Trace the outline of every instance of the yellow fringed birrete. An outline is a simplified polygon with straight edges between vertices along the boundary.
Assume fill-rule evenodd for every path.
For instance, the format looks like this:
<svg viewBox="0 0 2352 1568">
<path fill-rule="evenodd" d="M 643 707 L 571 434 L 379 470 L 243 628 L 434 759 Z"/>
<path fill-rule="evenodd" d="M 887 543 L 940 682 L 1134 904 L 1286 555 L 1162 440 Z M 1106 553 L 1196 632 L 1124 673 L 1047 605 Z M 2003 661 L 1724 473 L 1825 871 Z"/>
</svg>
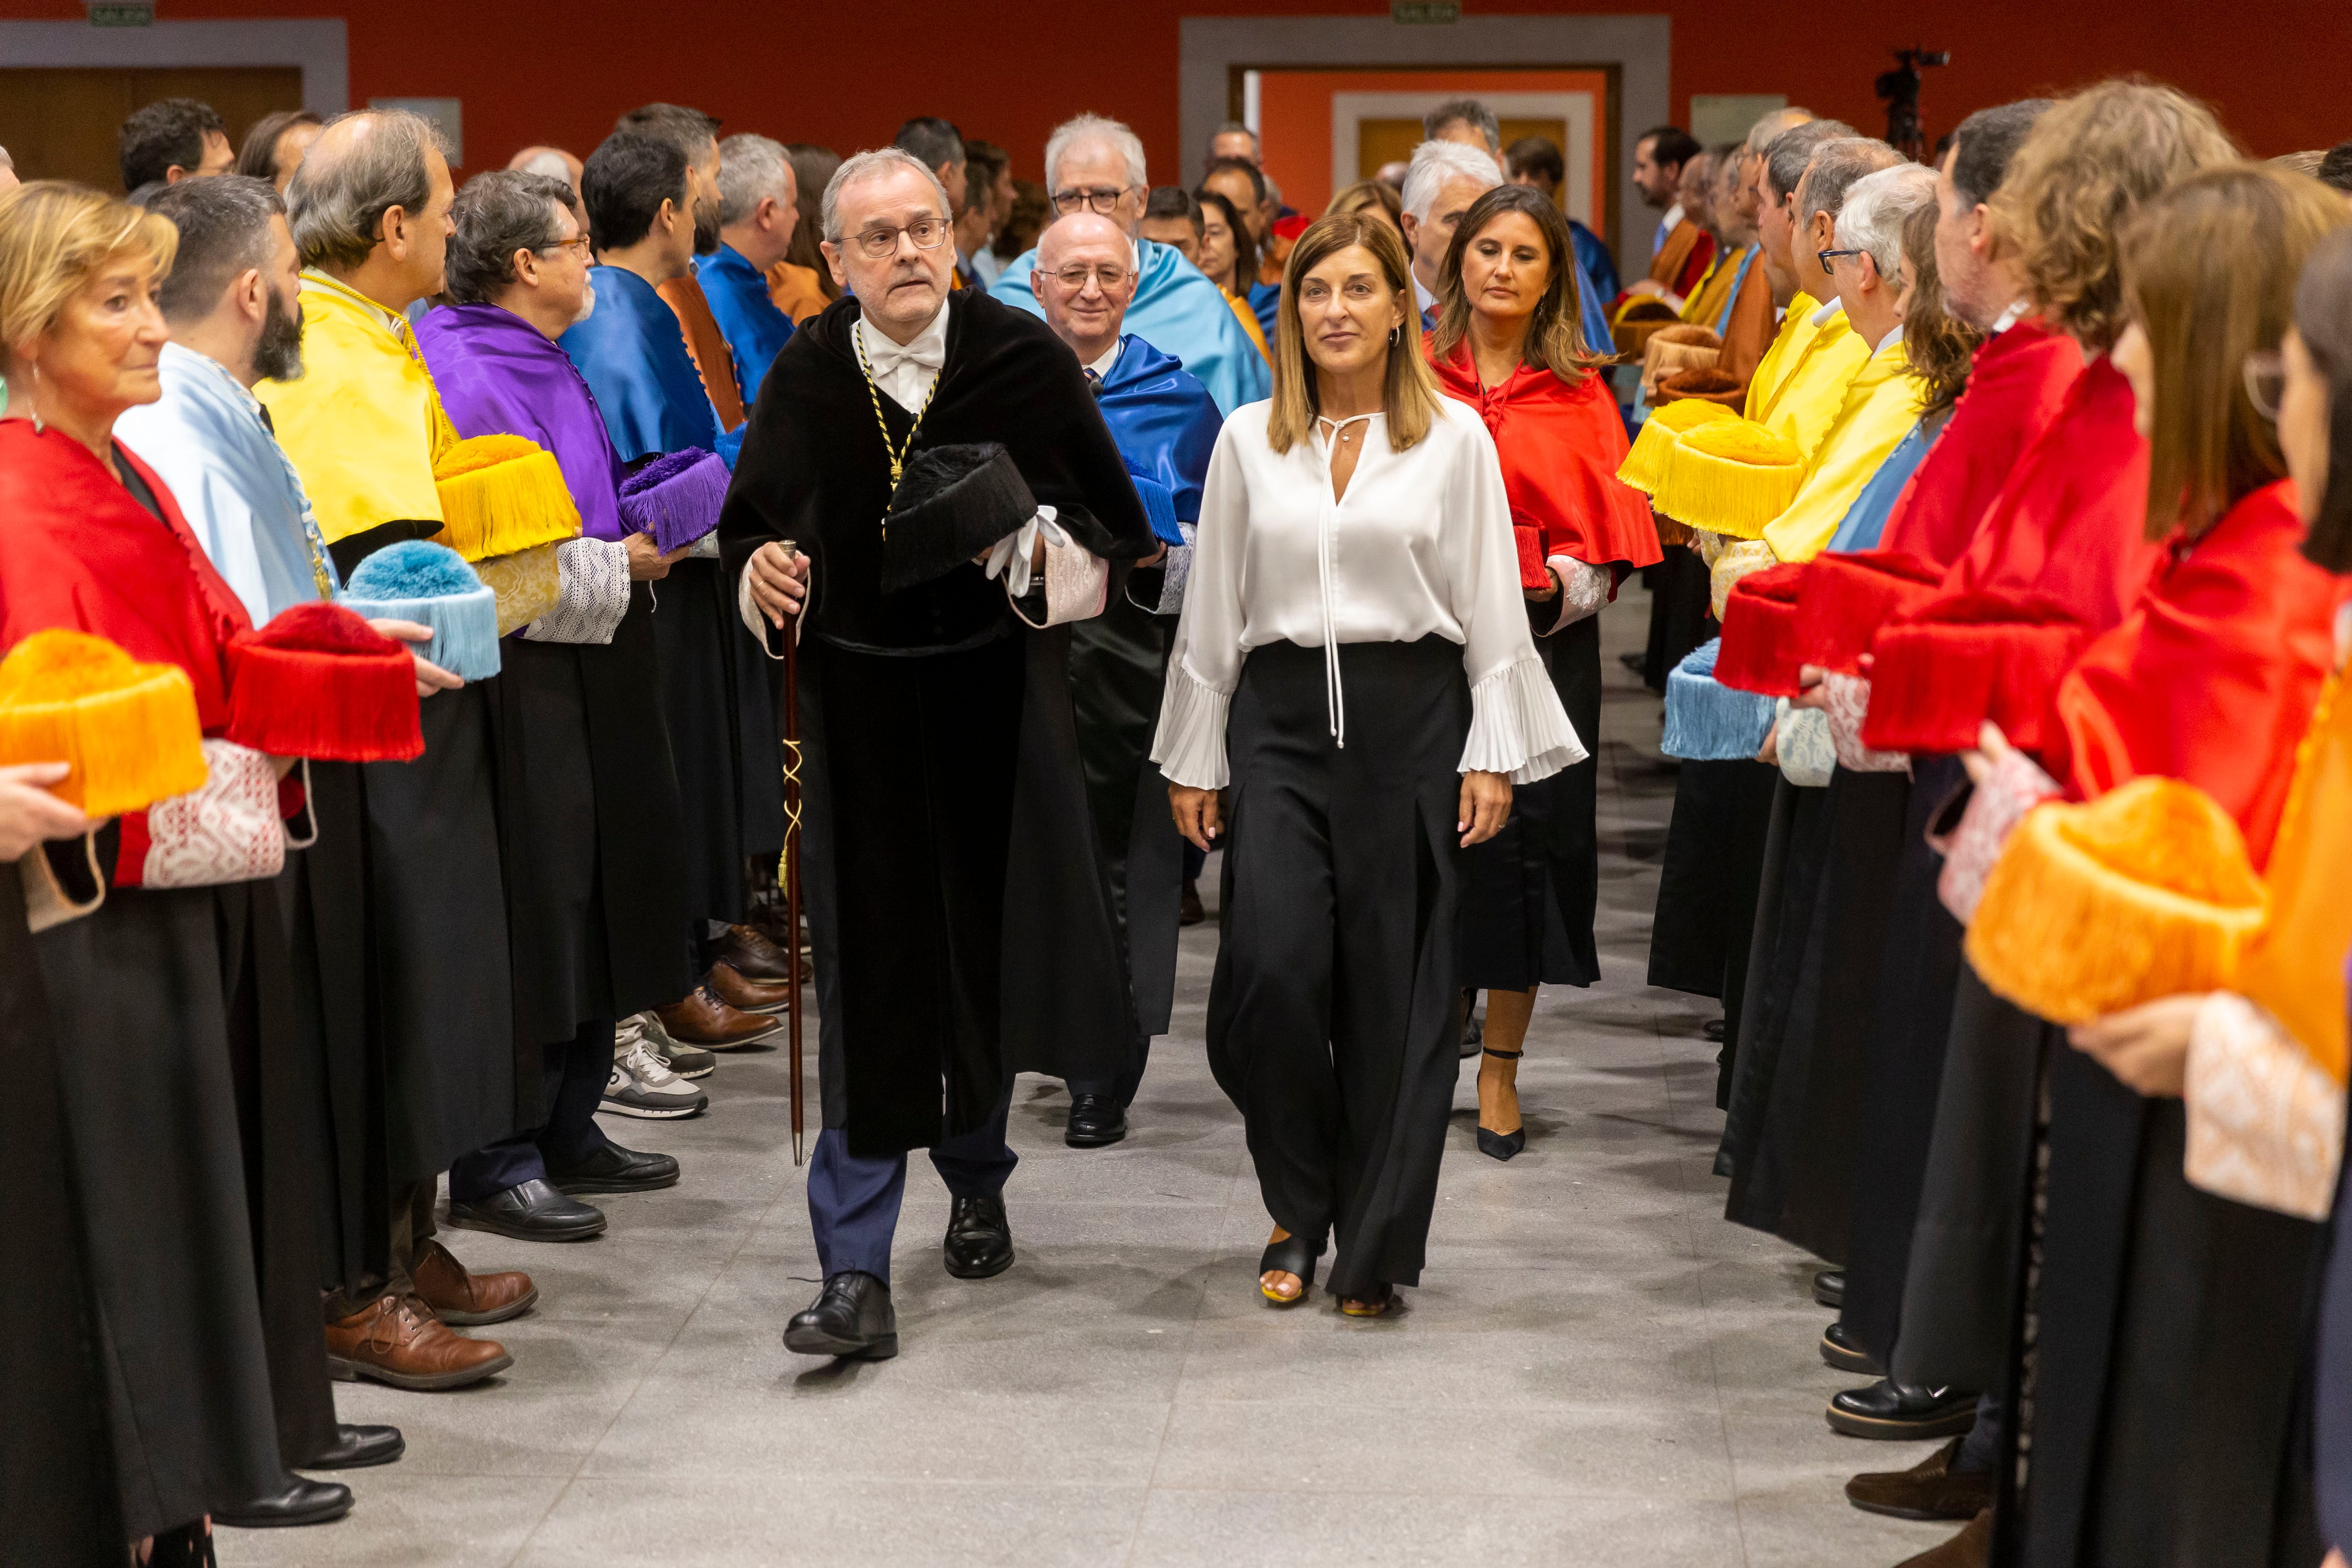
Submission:
<svg viewBox="0 0 2352 1568">
<path fill-rule="evenodd" d="M 1622 481 L 1643 493 L 1654 495 L 1669 453 L 1682 434 L 1704 423 L 1738 417 L 1730 409 L 1705 399 L 1686 398 L 1668 403 L 1652 411 L 1639 431 L 1617 475 Z"/>
<path fill-rule="evenodd" d="M 52 792 L 96 818 L 118 816 L 201 788 L 208 777 L 194 689 L 185 672 L 173 664 L 140 663 L 110 640 L 58 627 L 34 633 L 0 661 L 0 765 L 64 762 L 72 771 Z"/>
<path fill-rule="evenodd" d="M 490 435 L 458 441 L 436 465 L 435 477 L 446 527 L 434 540 L 450 547 L 469 563 L 516 552 L 576 537 L 581 531 L 581 519 L 555 457 L 527 439 L 510 435 Z"/>
<path fill-rule="evenodd" d="M 2262 926 L 2268 902 L 2234 821 L 2204 792 L 2179 781 L 2150 776 L 2134 780 L 2089 804 L 2045 804 L 2028 815 L 2012 834 L 1990 876 L 1966 939 L 1965 954 L 1988 986 L 2005 999 L 2053 1023 L 2079 1024 L 2166 995 L 2216 989 L 2230 983 L 2240 947 Z"/>
<path fill-rule="evenodd" d="M 1803 463 L 1796 445 L 1767 427 L 1738 417 L 1702 423 L 1684 434 L 1670 449 L 1653 500 L 1656 510 L 1692 527 L 1744 540 L 1760 539 L 1764 527 L 1785 510 L 1803 483 Z"/>
</svg>

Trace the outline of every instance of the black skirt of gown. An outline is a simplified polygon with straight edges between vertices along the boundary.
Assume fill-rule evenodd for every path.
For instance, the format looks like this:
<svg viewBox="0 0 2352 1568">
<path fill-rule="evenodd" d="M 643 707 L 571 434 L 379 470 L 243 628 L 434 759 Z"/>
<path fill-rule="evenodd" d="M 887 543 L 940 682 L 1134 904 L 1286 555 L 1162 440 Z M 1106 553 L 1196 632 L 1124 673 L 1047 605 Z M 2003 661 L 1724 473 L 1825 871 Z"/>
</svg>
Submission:
<svg viewBox="0 0 2352 1568">
<path fill-rule="evenodd" d="M 1811 925 L 1830 840 L 1826 788 L 1790 784 L 1783 776 L 1776 788 L 1743 992 L 1740 1040 L 1734 1062 L 1734 1080 L 1716 1170 L 1731 1177 L 1726 1217 L 1758 1229 L 1773 1230 L 1782 1210 L 1787 1186 L 1785 1166 L 1761 1157 L 1767 1148 L 1766 1131 L 1776 1094 L 1790 1011 L 1797 995 L 1800 957 Z"/>
<path fill-rule="evenodd" d="M 1538 783 L 1515 786 L 1510 818 L 1497 836 L 1462 853 L 1463 898 L 1459 979 L 1464 989 L 1526 992 L 1541 984 L 1589 986 L 1600 979 L 1594 925 L 1598 891 L 1596 818 L 1601 679 L 1599 616 L 1591 616 L 1535 644 L 1587 758 Z"/>
</svg>

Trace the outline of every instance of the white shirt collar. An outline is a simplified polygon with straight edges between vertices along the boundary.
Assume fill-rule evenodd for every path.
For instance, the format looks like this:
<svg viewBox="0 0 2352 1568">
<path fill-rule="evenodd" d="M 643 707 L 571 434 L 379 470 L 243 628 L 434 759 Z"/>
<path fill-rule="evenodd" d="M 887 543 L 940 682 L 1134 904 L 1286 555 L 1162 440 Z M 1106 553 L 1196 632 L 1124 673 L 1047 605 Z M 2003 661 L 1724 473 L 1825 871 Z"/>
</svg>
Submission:
<svg viewBox="0 0 2352 1568">
<path fill-rule="evenodd" d="M 1989 336 L 1998 336 L 2015 324 L 2031 309 L 2029 300 L 2021 297 L 2008 307 L 1996 318 L 1990 330 Z"/>
<path fill-rule="evenodd" d="M 1084 368 L 1092 373 L 1097 380 L 1107 381 L 1123 349 L 1123 340 L 1115 340 L 1108 351 Z"/>
<path fill-rule="evenodd" d="M 1437 297 L 1423 287 L 1416 273 L 1413 277 L 1413 286 L 1418 308 L 1423 311 L 1426 311 L 1437 303 Z"/>
<path fill-rule="evenodd" d="M 1826 326 L 1832 318 L 1843 310 L 1842 303 L 1833 296 L 1831 300 L 1815 310 L 1809 318 L 1811 325 L 1817 330 Z"/>
<path fill-rule="evenodd" d="M 1874 349 L 1874 353 L 1883 352 L 1889 347 L 1902 344 L 1905 341 L 1904 324 L 1898 321 L 1889 333 Z"/>
<path fill-rule="evenodd" d="M 877 329 L 860 312 L 856 330 L 876 384 L 909 411 L 918 411 L 944 366 L 950 303 L 945 300 L 929 323 L 907 344 L 900 346 Z"/>
<path fill-rule="evenodd" d="M 1685 217 L 1684 205 L 1677 201 L 1663 216 L 1660 224 L 1661 233 L 1671 235 Z"/>
</svg>

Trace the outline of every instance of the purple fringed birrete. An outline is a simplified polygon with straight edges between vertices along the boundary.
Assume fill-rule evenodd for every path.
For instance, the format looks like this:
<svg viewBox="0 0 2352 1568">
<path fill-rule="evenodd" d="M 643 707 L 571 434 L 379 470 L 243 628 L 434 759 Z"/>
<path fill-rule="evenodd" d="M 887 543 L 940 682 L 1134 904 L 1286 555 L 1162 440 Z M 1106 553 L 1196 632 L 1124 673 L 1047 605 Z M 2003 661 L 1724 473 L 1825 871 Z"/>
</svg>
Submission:
<svg viewBox="0 0 2352 1568">
<path fill-rule="evenodd" d="M 716 528 L 731 477 L 721 458 L 702 448 L 689 447 L 663 455 L 627 479 L 621 488 L 619 505 L 624 529 L 629 532 L 652 531 L 658 549 L 666 554 L 694 542 Z"/>
</svg>

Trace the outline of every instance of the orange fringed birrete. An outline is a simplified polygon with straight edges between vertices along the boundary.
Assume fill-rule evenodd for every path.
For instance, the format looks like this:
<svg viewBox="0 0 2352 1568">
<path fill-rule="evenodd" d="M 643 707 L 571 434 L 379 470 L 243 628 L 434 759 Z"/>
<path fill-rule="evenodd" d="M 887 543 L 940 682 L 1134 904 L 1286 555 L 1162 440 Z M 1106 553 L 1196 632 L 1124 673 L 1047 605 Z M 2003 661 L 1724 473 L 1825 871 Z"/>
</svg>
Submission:
<svg viewBox="0 0 2352 1568">
<path fill-rule="evenodd" d="M 435 479 L 445 526 L 435 541 L 447 545 L 470 563 L 575 538 L 581 531 L 581 519 L 555 457 L 528 439 L 507 433 L 460 439 L 435 464 Z"/>
<path fill-rule="evenodd" d="M 72 771 L 52 792 L 94 817 L 116 816 L 201 788 L 208 777 L 194 689 L 185 672 L 173 665 L 140 663 L 108 639 L 58 627 L 29 635 L 0 662 L 0 765 L 65 762 Z"/>
<path fill-rule="evenodd" d="M 1989 988 L 2017 1005 L 2057 1024 L 2082 1023 L 2168 994 L 2211 990 L 2229 984 L 2240 948 L 2262 924 L 2268 903 L 2235 823 L 2211 797 L 2185 782 L 2152 776 L 2135 779 L 2089 804 L 2046 804 L 2029 814 L 2011 836 L 1990 876 L 1966 939 L 1965 954 Z"/>
<path fill-rule="evenodd" d="M 1803 483 L 1802 458 L 1792 442 L 1766 427 L 1742 418 L 1705 421 L 1684 434 L 1672 447 L 1653 500 L 1656 510 L 1694 528 L 1748 541 L 1760 538 L 1765 526 L 1785 510 Z"/>
<path fill-rule="evenodd" d="M 1618 479 L 1633 488 L 1654 496 L 1668 457 L 1679 436 L 1701 424 L 1737 417 L 1732 410 L 1701 398 L 1675 400 L 1654 409 L 1644 421 L 1618 472 Z"/>
</svg>

